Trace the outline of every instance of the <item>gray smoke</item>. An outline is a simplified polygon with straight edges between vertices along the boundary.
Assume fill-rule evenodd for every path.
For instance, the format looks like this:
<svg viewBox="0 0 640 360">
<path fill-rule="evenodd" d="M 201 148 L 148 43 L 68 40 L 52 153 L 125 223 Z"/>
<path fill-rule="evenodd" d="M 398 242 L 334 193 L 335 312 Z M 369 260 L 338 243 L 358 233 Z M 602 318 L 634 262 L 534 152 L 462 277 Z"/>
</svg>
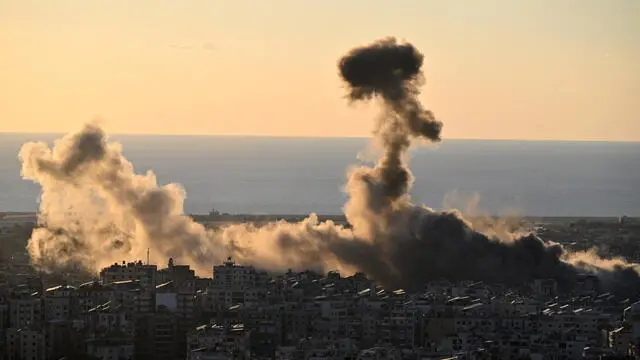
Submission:
<svg viewBox="0 0 640 360">
<path fill-rule="evenodd" d="M 425 281 L 436 279 L 469 280 L 521 284 L 537 278 L 553 278 L 569 287 L 581 272 L 598 275 L 609 289 L 638 290 L 638 266 L 618 259 L 605 260 L 592 253 L 569 253 L 557 244 L 546 243 L 533 235 L 493 237 L 480 233 L 456 211 L 437 212 L 411 203 L 409 193 L 413 177 L 403 160 L 413 139 L 439 141 L 442 125 L 418 100 L 419 88 L 424 79 L 421 70 L 423 57 L 411 44 L 399 44 L 393 39 L 384 39 L 369 46 L 353 49 L 339 62 L 340 73 L 348 86 L 350 101 L 381 100 L 383 110 L 374 132 L 374 139 L 385 151 L 375 167 L 363 166 L 350 170 L 345 189 L 349 196 L 344 211 L 351 228 L 347 229 L 330 222 L 319 222 L 314 213 L 299 223 L 275 222 L 264 225 L 240 224 L 226 226 L 216 230 L 207 229 L 184 214 L 183 205 L 186 194 L 178 184 L 158 185 L 154 173 L 138 174 L 123 154 L 119 143 L 111 142 L 97 125 L 89 124 L 80 132 L 63 137 L 51 148 L 45 143 L 25 143 L 20 152 L 23 178 L 38 182 L 42 188 L 38 226 L 29 241 L 28 250 L 34 264 L 43 270 L 51 271 L 79 264 L 94 272 L 114 262 L 143 259 L 149 247 L 155 262 L 166 262 L 170 257 L 194 266 L 199 275 L 211 276 L 211 266 L 232 255 L 239 262 L 273 270 L 299 269 L 340 270 L 345 273 L 362 271 L 389 288 L 419 289 Z"/>
<path fill-rule="evenodd" d="M 78 263 L 88 266 L 103 266 L 123 259 L 123 254 L 133 255 L 140 260 L 148 247 L 169 257 L 183 258 L 197 265 L 214 259 L 217 248 L 200 246 L 207 233 L 203 227 L 182 214 L 183 192 L 179 186 L 172 184 L 162 187 L 157 186 L 155 176 L 151 173 L 140 175 L 134 173 L 132 165 L 122 156 L 119 144 L 108 142 L 105 133 L 96 124 L 88 124 L 81 132 L 67 136 L 58 141 L 52 151 L 45 143 L 26 143 L 19 154 L 23 162 L 22 171 L 23 177 L 40 183 L 42 190 L 38 227 L 33 233 L 28 245 L 28 249 L 35 263 L 45 268 Z"/>
<path fill-rule="evenodd" d="M 436 120 L 433 114 L 422 106 L 417 96 L 424 79 L 421 69 L 424 56 L 411 44 L 399 43 L 393 38 L 387 38 L 366 46 L 353 49 L 339 61 L 340 74 L 349 87 L 348 97 L 352 101 L 363 101 L 379 98 L 383 105 L 383 113 L 375 132 L 376 138 L 386 151 L 374 169 L 364 167 L 353 171 L 348 184 L 350 200 L 345 208 L 348 219 L 354 226 L 356 240 L 331 248 L 341 260 L 393 287 L 418 288 L 427 281 L 437 279 L 462 280 L 475 280 L 513 284 L 523 284 L 537 278 L 552 278 L 569 288 L 581 273 L 597 274 L 604 282 L 605 286 L 615 289 L 628 288 L 636 292 L 640 289 L 637 264 L 628 264 L 621 260 L 603 260 L 593 253 L 570 254 L 559 244 L 546 243 L 532 234 L 521 237 L 496 238 L 480 233 L 456 211 L 436 212 L 426 207 L 413 205 L 408 195 L 411 185 L 412 176 L 402 158 L 414 138 L 439 141 L 442 123 Z"/>
<path fill-rule="evenodd" d="M 421 69 L 424 57 L 412 44 L 398 44 L 395 38 L 388 38 L 375 42 L 368 46 L 355 48 L 342 58 L 339 63 L 340 74 L 350 87 L 349 97 L 352 101 L 367 100 L 379 95 L 385 101 L 392 113 L 388 114 L 385 124 L 392 120 L 399 128 L 392 132 L 396 134 L 405 133 L 418 137 L 423 137 L 433 141 L 440 141 L 440 135 L 442 123 L 435 118 L 432 112 L 424 108 L 418 99 L 419 87 L 424 83 L 424 77 Z"/>
<path fill-rule="evenodd" d="M 424 108 L 418 99 L 419 87 L 423 83 L 424 79 L 421 69 L 424 56 L 410 44 L 398 44 L 394 38 L 387 38 L 367 46 L 355 48 L 342 58 L 339 63 L 340 74 L 349 87 L 348 97 L 352 101 L 368 100 L 375 97 L 381 98 L 384 105 L 384 112 L 375 131 L 376 139 L 384 148 L 385 153 L 378 167 L 378 171 L 384 195 L 396 198 L 405 195 L 412 180 L 411 173 L 402 162 L 402 155 L 411 144 L 411 138 L 421 138 L 439 142 L 442 123 L 436 120 L 432 112 Z M 365 176 L 364 181 L 371 180 Z"/>
</svg>

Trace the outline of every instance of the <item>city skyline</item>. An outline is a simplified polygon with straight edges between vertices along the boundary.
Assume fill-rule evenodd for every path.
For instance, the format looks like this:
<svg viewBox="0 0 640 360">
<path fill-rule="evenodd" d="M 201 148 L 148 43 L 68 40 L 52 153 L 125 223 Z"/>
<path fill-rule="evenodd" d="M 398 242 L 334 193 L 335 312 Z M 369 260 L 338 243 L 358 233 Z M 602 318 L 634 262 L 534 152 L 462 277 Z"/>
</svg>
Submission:
<svg viewBox="0 0 640 360">
<path fill-rule="evenodd" d="M 640 332 L 640 303 L 623 293 L 605 291 L 606 278 L 583 274 L 568 289 L 562 279 L 536 278 L 528 282 L 507 287 L 499 283 L 469 280 L 455 281 L 444 279 L 427 282 L 416 291 L 385 287 L 362 272 L 344 276 L 335 270 L 321 273 L 303 269 L 270 274 L 257 267 L 235 263 L 231 259 L 211 265 L 213 273 L 201 278 L 189 265 L 168 259 L 166 267 L 145 264 L 140 261 L 116 263 L 106 266 L 94 275 L 77 271 L 47 274 L 27 265 L 28 257 L 12 256 L 0 260 L 0 331 L 0 357 L 7 359 L 44 359 L 85 356 L 101 360 L 142 358 L 199 360 L 206 359 L 279 359 L 367 360 L 377 353 L 394 360 L 421 358 L 471 360 L 498 359 L 536 359 L 638 359 L 637 337 Z M 580 233 L 600 234 L 604 242 L 617 243 L 624 234 L 596 221 L 579 223 Z M 573 240 L 590 242 L 585 237 L 565 238 L 570 233 L 576 234 L 573 224 L 557 223 L 544 231 L 570 246 Z M 629 235 L 639 229 L 636 223 L 621 223 Z M 625 253 L 636 253 L 631 242 Z"/>
</svg>

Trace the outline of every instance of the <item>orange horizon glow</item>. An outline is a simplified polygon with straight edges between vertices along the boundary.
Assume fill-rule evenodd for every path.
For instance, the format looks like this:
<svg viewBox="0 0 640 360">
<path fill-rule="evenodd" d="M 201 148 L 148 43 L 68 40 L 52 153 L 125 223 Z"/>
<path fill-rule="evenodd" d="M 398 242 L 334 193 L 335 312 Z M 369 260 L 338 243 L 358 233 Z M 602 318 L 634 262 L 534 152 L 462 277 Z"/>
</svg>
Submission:
<svg viewBox="0 0 640 360">
<path fill-rule="evenodd" d="M 349 49 L 388 35 L 408 40 L 424 53 L 426 82 L 421 99 L 444 123 L 443 139 L 567 140 L 574 141 L 640 141 L 640 121 L 635 108 L 640 95 L 640 2 L 632 0 L 605 2 L 596 0 L 524 1 L 493 0 L 461 4 L 445 0 L 407 0 L 396 3 L 363 0 L 310 2 L 279 0 L 272 2 L 195 0 L 188 2 L 160 0 L 151 3 L 98 0 L 88 2 L 69 0 L 4 0 L 0 8 L 0 132 L 58 133 L 78 130 L 82 124 L 97 118 L 110 134 L 132 134 L 309 137 L 369 137 L 377 111 L 375 104 L 348 106 L 337 73 L 337 60 Z"/>
</svg>

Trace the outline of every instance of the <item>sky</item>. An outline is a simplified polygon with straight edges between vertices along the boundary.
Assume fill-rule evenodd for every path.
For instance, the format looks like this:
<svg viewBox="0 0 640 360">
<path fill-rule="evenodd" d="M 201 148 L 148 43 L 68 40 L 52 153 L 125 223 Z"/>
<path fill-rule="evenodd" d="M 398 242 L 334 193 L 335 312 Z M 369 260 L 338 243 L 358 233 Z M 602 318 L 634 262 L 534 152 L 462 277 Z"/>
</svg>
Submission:
<svg viewBox="0 0 640 360">
<path fill-rule="evenodd" d="M 84 123 L 98 118 L 107 130 L 114 133 L 254 135 L 344 137 L 369 136 L 377 112 L 375 104 L 348 106 L 336 66 L 339 58 L 351 48 L 389 35 L 411 42 L 424 53 L 426 83 L 420 99 L 444 122 L 443 138 L 640 141 L 640 117 L 637 112 L 640 87 L 640 1 L 636 0 L 438 0 L 325 0 L 321 1 L 289 0 L 164 0 L 142 1 L 120 0 L 0 0 L 0 132 L 64 132 L 78 129 Z"/>
</svg>

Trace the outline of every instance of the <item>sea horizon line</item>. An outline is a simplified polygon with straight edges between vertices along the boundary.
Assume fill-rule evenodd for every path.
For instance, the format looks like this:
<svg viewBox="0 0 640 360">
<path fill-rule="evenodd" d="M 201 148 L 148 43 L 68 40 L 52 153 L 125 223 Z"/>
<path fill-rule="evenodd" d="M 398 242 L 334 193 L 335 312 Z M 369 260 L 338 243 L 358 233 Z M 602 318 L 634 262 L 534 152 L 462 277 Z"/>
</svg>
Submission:
<svg viewBox="0 0 640 360">
<path fill-rule="evenodd" d="M 108 132 L 108 137 L 145 137 L 168 138 L 229 138 L 248 139 L 253 138 L 291 140 L 296 139 L 321 140 L 370 140 L 372 136 L 325 136 L 303 135 L 281 135 L 259 134 L 223 134 L 203 133 L 199 134 L 193 133 L 143 133 L 121 132 Z M 469 142 L 537 142 L 570 143 L 593 143 L 640 144 L 640 140 L 593 139 L 548 139 L 502 138 L 483 138 L 461 137 L 452 137 L 450 138 L 443 138 L 442 142 L 452 141 L 456 142 L 460 141 Z M 36 131 L 32 132 L 20 131 L 0 131 L 0 136 L 32 136 L 36 135 L 51 136 L 64 136 L 69 132 L 50 132 L 46 131 L 40 132 Z"/>
</svg>

